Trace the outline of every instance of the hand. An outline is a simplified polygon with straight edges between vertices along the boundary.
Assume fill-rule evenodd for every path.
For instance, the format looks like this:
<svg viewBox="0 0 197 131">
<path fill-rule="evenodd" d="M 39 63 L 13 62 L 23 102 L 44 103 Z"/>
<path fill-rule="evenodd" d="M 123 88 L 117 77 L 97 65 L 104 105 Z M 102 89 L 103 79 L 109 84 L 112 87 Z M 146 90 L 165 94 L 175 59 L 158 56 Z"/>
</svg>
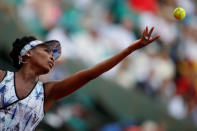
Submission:
<svg viewBox="0 0 197 131">
<path fill-rule="evenodd" d="M 140 39 L 138 40 L 137 41 L 134 45 L 135 47 L 135 49 L 139 49 L 147 45 L 160 38 L 160 36 L 157 36 L 153 38 L 151 36 L 154 29 L 154 27 L 152 27 L 150 31 L 148 31 L 148 27 L 146 27 L 145 30 L 144 30 L 142 35 Z"/>
</svg>

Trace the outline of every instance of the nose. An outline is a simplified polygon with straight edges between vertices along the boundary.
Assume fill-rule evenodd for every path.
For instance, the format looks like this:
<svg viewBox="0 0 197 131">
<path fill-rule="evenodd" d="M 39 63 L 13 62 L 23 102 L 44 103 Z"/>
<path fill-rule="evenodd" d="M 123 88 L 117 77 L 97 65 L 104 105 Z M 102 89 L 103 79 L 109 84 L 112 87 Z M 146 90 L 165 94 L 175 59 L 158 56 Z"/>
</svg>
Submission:
<svg viewBox="0 0 197 131">
<path fill-rule="evenodd" d="M 50 60 L 54 62 L 54 59 L 53 52 L 50 56 Z"/>
</svg>

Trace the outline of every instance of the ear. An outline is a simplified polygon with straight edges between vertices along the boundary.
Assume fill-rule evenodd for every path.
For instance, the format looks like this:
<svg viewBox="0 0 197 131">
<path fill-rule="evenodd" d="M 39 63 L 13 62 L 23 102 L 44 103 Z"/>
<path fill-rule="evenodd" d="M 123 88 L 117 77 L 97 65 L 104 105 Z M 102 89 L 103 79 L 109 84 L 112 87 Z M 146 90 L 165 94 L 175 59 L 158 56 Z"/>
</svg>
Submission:
<svg viewBox="0 0 197 131">
<path fill-rule="evenodd" d="M 26 54 L 27 57 L 31 57 L 32 55 L 31 56 L 31 51 L 28 51 Z"/>
</svg>

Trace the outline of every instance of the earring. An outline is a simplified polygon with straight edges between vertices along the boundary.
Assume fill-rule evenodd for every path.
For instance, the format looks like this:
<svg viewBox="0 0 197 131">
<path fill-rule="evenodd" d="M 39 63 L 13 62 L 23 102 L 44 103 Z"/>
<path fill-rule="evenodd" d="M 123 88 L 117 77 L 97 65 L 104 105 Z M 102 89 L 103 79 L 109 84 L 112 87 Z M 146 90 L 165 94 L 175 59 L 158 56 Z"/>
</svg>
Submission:
<svg viewBox="0 0 197 131">
<path fill-rule="evenodd" d="M 22 62 L 22 57 L 21 56 L 17 57 L 19 58 L 19 66 Z"/>
<path fill-rule="evenodd" d="M 23 61 L 23 57 L 19 56 L 18 59 L 19 57 L 19 65 L 22 63 L 26 63 L 28 62 Z"/>
</svg>

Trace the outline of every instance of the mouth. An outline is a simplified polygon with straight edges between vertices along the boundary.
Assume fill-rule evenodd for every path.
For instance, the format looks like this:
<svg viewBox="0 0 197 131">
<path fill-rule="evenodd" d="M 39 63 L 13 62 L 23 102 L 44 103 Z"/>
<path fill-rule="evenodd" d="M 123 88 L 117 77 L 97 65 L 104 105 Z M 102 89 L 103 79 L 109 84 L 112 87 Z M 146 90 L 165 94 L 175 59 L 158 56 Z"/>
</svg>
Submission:
<svg viewBox="0 0 197 131">
<path fill-rule="evenodd" d="M 49 61 L 49 63 L 48 61 L 50 67 L 51 69 L 54 65 L 54 63 Z"/>
</svg>

